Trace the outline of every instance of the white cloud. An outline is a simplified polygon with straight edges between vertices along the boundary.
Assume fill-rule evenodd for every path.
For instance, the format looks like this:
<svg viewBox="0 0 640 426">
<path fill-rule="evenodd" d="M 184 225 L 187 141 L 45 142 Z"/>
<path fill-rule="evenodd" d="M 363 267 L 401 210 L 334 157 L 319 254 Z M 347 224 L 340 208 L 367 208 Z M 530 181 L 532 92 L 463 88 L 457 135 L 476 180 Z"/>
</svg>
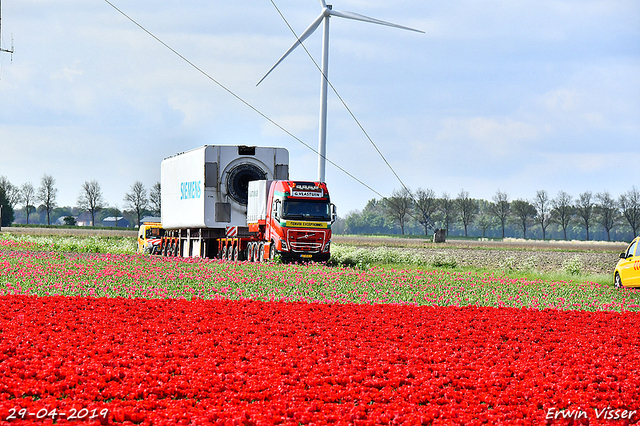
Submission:
<svg viewBox="0 0 640 426">
<path fill-rule="evenodd" d="M 282 116 L 272 117 L 273 121 L 277 123 L 285 129 L 294 135 L 299 135 L 303 132 L 317 131 L 319 118 L 312 115 L 286 115 Z M 268 122 L 263 125 L 263 128 L 262 134 L 266 136 L 283 136 L 283 131 L 272 124 L 273 123 Z"/>
<path fill-rule="evenodd" d="M 52 80 L 63 80 L 70 83 L 74 81 L 77 76 L 81 76 L 84 74 L 83 70 L 79 69 L 78 68 L 80 61 L 76 61 L 71 67 L 66 66 L 60 70 L 54 72 L 51 77 Z"/>
<path fill-rule="evenodd" d="M 528 198 L 538 189 L 556 190 L 565 186 L 574 193 L 598 187 L 618 188 L 623 168 L 639 162 L 640 109 L 640 2 L 629 0 L 572 0 L 453 2 L 335 0 L 335 9 L 354 12 L 426 30 L 424 35 L 355 22 L 333 20 L 331 30 L 330 77 L 349 106 L 404 181 L 412 188 L 426 187 L 456 195 L 462 187 L 475 196 L 491 197 L 497 188 L 508 191 L 512 198 Z M 18 184 L 49 169 L 58 175 L 61 203 L 75 203 L 79 182 L 95 178 L 119 200 L 135 179 L 150 185 L 158 179 L 161 158 L 207 143 L 253 143 L 290 149 L 292 178 L 315 176 L 316 156 L 161 45 L 105 4 L 76 1 L 27 0 L 3 3 L 3 31 L 15 34 L 16 50 L 11 63 L 3 53 L 0 78 L 0 173 Z M 240 1 L 219 3 L 158 1 L 153 4 L 120 0 L 118 6 L 219 82 L 315 148 L 317 144 L 319 74 L 302 49 L 294 53 L 258 87 L 254 85 L 292 43 L 292 35 L 271 4 Z M 332 159 L 381 193 L 389 193 L 400 185 L 331 92 L 327 151 Z M 327 174 L 334 199 L 342 213 L 364 206 L 366 200 L 378 196 L 328 165 Z M 283 0 L 278 5 L 297 32 L 301 32 L 319 13 L 318 1 Z M 320 58 L 320 32 L 305 43 L 314 57 Z"/>
<path fill-rule="evenodd" d="M 513 156 L 522 150 L 523 143 L 537 138 L 539 133 L 536 127 L 528 123 L 515 121 L 511 119 L 497 119 L 482 117 L 474 117 L 465 119 L 449 118 L 443 120 L 440 130 L 437 135 L 437 139 L 442 142 L 450 142 L 468 145 L 467 149 L 475 151 L 477 155 L 494 155 L 500 157 Z"/>
<path fill-rule="evenodd" d="M 578 104 L 577 100 L 578 94 L 567 89 L 559 89 L 543 95 L 542 99 L 547 109 L 554 112 L 560 111 L 565 112 L 572 112 L 576 110 Z"/>
<path fill-rule="evenodd" d="M 540 155 L 544 160 L 543 165 L 537 164 L 550 175 L 567 174 L 573 175 L 576 180 L 588 175 L 599 174 L 603 176 L 617 172 L 622 172 L 621 168 L 625 166 L 627 162 L 634 164 L 640 160 L 640 152 L 623 153 L 620 149 L 613 152 L 587 153 L 552 153 Z M 621 181 L 623 181 L 623 175 L 620 175 Z"/>
</svg>

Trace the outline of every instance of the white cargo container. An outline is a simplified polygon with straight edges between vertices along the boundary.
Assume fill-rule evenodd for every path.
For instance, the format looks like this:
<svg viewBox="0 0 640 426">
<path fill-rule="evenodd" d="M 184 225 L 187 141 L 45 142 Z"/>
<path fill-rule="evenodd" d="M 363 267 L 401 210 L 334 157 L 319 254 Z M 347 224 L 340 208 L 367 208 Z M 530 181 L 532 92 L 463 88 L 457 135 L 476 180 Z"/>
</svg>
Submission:
<svg viewBox="0 0 640 426">
<path fill-rule="evenodd" d="M 178 230 L 223 229 L 230 227 L 247 227 L 247 208 L 250 180 L 288 180 L 289 153 L 285 148 L 239 146 L 204 146 L 165 159 L 161 166 L 161 220 L 163 229 Z"/>
<path fill-rule="evenodd" d="M 261 181 L 253 181 L 249 182 L 247 221 L 247 224 L 257 224 L 261 221 L 266 220 L 267 212 L 267 201 L 271 181 L 259 180 Z"/>
</svg>

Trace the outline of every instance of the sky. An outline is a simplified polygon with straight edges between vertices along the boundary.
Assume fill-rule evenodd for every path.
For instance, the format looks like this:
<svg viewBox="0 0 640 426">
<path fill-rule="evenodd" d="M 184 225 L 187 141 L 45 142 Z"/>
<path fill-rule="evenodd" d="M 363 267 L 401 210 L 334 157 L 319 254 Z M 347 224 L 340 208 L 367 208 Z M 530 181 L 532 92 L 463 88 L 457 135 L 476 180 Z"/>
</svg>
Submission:
<svg viewBox="0 0 640 426">
<path fill-rule="evenodd" d="M 490 200 L 499 189 L 512 199 L 532 199 L 540 189 L 555 197 L 560 189 L 575 197 L 584 192 L 609 192 L 615 197 L 640 184 L 636 165 L 640 164 L 640 3 L 636 0 L 467 0 L 396 0 L 335 0 L 333 10 L 348 11 L 423 30 L 424 34 L 339 18 L 331 18 L 329 80 L 398 176 L 411 189 L 426 188 L 455 197 L 462 189 L 475 198 Z M 14 38 L 15 54 L 0 53 L 0 173 L 17 186 L 30 181 L 37 188 L 44 173 L 55 177 L 59 206 L 74 206 L 84 181 L 98 180 L 108 205 L 123 208 L 123 197 L 136 180 L 149 188 L 159 180 L 162 158 L 205 145 L 248 145 L 286 147 L 290 152 L 290 179 L 312 180 L 317 178 L 317 154 L 265 119 L 264 115 L 313 148 L 318 146 L 320 74 L 304 49 L 297 49 L 256 88 L 256 84 L 296 39 L 271 1 L 110 0 L 112 4 L 192 63 L 185 61 L 102 0 L 6 0 L 2 2 L 2 48 L 9 49 Z M 401 184 L 335 94 L 329 91 L 327 157 L 375 191 L 327 163 L 326 181 L 340 216 L 363 208 L 369 199 L 390 195 Z M 296 33 L 301 34 L 322 10 L 317 0 L 273 0 Z M 320 64 L 321 28 L 303 44 Z"/>
</svg>

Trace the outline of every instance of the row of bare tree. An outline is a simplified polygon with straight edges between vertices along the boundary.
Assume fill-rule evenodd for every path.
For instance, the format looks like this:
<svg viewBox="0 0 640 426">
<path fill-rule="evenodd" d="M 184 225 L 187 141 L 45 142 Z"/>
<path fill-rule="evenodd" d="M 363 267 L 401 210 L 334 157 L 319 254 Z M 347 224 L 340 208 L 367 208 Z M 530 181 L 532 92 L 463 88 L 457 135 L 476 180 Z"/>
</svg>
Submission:
<svg viewBox="0 0 640 426">
<path fill-rule="evenodd" d="M 4 176 L 0 176 L 0 191 L 6 200 L 10 210 L 3 213 L 6 219 L 10 214 L 13 221 L 14 210 L 17 206 L 22 205 L 26 214 L 26 221 L 28 225 L 30 216 L 36 209 L 36 203 L 40 206 L 42 210 L 46 211 L 47 225 L 51 225 L 51 213 L 57 205 L 57 189 L 55 185 L 55 179 L 50 175 L 44 174 L 40 181 L 40 186 L 36 188 L 31 181 L 18 186 L 13 184 Z M 160 214 L 160 182 L 155 183 L 148 193 L 142 182 L 136 181 L 124 196 L 124 208 L 134 215 L 139 225 L 144 210 L 148 210 Z M 76 202 L 78 210 L 82 212 L 88 212 L 91 216 L 91 223 L 95 225 L 95 217 L 98 212 L 109 207 L 104 198 L 100 185 L 96 179 L 91 181 L 85 181 L 82 185 Z M 118 211 L 117 205 L 114 210 Z"/>
<path fill-rule="evenodd" d="M 539 190 L 531 200 L 519 199 L 510 201 L 508 194 L 498 190 L 490 201 L 472 199 L 467 191 L 461 190 L 455 199 L 444 193 L 439 199 L 433 190 L 420 188 L 414 192 L 406 188 L 393 191 L 391 196 L 383 200 L 385 214 L 398 224 L 403 235 L 408 220 L 414 219 L 423 226 L 426 234 L 428 229 L 438 227 L 448 231 L 453 223 L 460 223 L 464 229 L 464 235 L 467 236 L 469 226 L 474 224 L 484 232 L 489 228 L 496 225 L 500 227 L 504 239 L 507 223 L 515 224 L 522 232 L 524 239 L 532 226 L 539 226 L 542 232 L 542 239 L 546 238 L 547 229 L 550 224 L 557 224 L 563 231 L 565 240 L 570 224 L 577 224 L 586 231 L 586 239 L 590 240 L 590 230 L 599 225 L 605 232 L 608 241 L 613 228 L 628 226 L 636 236 L 640 225 L 640 192 L 635 186 L 615 199 L 608 191 L 594 194 L 590 191 L 582 192 L 576 199 L 562 190 L 552 199 L 546 190 Z"/>
</svg>

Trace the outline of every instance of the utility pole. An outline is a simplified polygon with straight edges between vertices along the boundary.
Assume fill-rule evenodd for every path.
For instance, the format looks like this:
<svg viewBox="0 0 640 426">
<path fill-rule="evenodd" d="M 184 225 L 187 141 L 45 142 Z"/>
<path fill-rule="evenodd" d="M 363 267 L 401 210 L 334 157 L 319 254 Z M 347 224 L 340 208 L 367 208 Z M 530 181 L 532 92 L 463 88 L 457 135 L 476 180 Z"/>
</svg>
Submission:
<svg viewBox="0 0 640 426">
<path fill-rule="evenodd" d="M 0 1 L 0 53 L 4 52 L 9 53 L 12 55 L 14 53 L 13 38 L 12 39 L 11 45 L 11 49 L 7 49 L 3 48 L 1 42 L 2 44 L 1 19 L 2 21 L 1 14 L 1 0 Z"/>
</svg>

